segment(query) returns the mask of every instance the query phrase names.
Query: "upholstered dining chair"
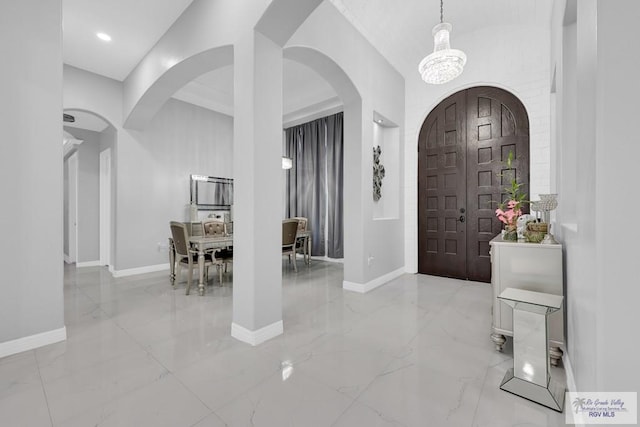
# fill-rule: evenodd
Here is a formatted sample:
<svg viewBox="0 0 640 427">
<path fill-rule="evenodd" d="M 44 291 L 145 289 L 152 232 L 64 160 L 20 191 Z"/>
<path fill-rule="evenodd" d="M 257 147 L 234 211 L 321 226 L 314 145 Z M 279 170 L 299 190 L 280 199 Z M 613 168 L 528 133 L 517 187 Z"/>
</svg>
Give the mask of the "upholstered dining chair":
<svg viewBox="0 0 640 427">
<path fill-rule="evenodd" d="M 289 260 L 290 264 L 293 257 L 293 263 L 294 269 L 297 273 L 296 256 L 296 248 L 298 225 L 298 221 L 294 219 L 287 219 L 282 221 L 282 252 L 283 256 L 288 254 Z"/>
<path fill-rule="evenodd" d="M 222 266 L 224 266 L 224 271 L 226 274 L 228 264 L 233 262 L 233 250 L 229 248 L 215 250 L 213 254 L 213 262 L 216 266 L 221 284 L 223 280 L 223 275 Z M 226 223 L 222 220 L 216 218 L 206 219 L 203 222 L 204 236 L 218 236 L 220 237 L 227 236 L 227 230 Z"/>
<path fill-rule="evenodd" d="M 189 243 L 189 235 L 187 225 L 181 222 L 171 221 L 170 226 L 173 242 L 173 248 L 175 252 L 175 261 L 178 268 L 177 275 L 179 278 L 180 274 L 180 268 L 184 267 L 188 268 L 186 295 L 189 295 L 192 281 L 193 270 L 198 268 L 198 256 L 197 252 L 192 250 Z M 208 267 L 213 266 L 211 254 L 205 254 L 205 278 L 208 278 Z M 171 285 L 175 286 L 175 281 L 173 280 Z"/>
<path fill-rule="evenodd" d="M 297 237 L 296 248 L 300 250 L 303 254 L 304 259 L 307 264 L 309 264 L 311 254 L 309 246 L 309 239 L 307 235 Z M 308 218 L 304 217 L 293 217 L 290 219 L 294 219 L 298 221 L 298 231 L 303 232 L 307 230 L 308 222 Z"/>
</svg>

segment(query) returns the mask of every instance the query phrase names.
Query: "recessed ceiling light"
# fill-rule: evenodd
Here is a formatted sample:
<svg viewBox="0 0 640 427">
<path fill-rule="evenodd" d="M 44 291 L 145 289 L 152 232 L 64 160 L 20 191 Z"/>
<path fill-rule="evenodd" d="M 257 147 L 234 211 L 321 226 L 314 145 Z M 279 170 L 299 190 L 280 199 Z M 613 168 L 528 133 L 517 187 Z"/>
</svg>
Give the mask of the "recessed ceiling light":
<svg viewBox="0 0 640 427">
<path fill-rule="evenodd" d="M 95 35 L 100 39 L 107 42 L 111 41 L 111 37 L 107 34 L 105 33 L 99 32 Z"/>
</svg>

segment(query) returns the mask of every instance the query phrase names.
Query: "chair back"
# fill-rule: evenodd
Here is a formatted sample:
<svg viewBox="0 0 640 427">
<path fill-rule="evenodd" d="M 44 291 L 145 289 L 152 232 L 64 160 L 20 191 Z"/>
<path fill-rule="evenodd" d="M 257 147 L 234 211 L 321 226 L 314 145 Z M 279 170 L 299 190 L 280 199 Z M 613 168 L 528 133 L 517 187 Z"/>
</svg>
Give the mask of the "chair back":
<svg viewBox="0 0 640 427">
<path fill-rule="evenodd" d="M 206 236 L 225 236 L 225 224 L 222 220 L 216 219 L 208 219 L 203 222 L 204 234 Z"/>
<path fill-rule="evenodd" d="M 188 223 L 188 226 L 189 225 L 187 229 L 189 237 L 190 236 L 203 236 L 204 232 L 202 222 L 198 221 L 193 221 Z"/>
<path fill-rule="evenodd" d="M 298 221 L 294 219 L 286 219 L 288 220 L 283 220 L 282 225 L 282 247 L 288 246 L 295 245 L 296 241 L 297 234 L 298 228 Z"/>
<path fill-rule="evenodd" d="M 307 226 L 308 220 L 306 217 L 294 217 L 290 219 L 294 219 L 298 221 L 298 230 L 301 231 L 305 231 L 307 230 Z"/>
<path fill-rule="evenodd" d="M 170 227 L 174 244 L 176 255 L 185 257 L 189 255 L 188 230 L 186 225 L 184 223 L 175 221 L 170 221 Z"/>
</svg>

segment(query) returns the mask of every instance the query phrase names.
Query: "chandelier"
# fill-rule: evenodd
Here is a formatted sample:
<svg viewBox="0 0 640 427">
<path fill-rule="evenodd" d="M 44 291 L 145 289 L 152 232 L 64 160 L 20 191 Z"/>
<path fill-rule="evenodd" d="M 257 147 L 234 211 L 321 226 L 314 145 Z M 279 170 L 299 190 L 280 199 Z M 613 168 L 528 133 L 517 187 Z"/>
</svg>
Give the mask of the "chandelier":
<svg viewBox="0 0 640 427">
<path fill-rule="evenodd" d="M 440 23 L 433 28 L 432 33 L 434 40 L 434 51 L 420 62 L 418 69 L 422 78 L 426 83 L 435 84 L 442 84 L 452 80 L 461 74 L 466 61 L 466 57 L 465 53 L 459 50 L 450 48 L 449 34 L 452 28 L 451 24 L 443 22 L 443 0 L 441 0 L 440 11 Z"/>
</svg>

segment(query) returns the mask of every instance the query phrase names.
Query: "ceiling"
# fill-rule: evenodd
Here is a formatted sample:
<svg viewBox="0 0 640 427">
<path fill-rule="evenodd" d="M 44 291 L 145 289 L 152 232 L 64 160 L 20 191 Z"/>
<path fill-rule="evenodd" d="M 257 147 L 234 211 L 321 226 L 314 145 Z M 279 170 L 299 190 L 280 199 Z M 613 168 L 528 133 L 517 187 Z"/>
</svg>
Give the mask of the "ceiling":
<svg viewBox="0 0 640 427">
<path fill-rule="evenodd" d="M 397 69 L 402 73 L 417 73 L 417 67 L 422 58 L 433 51 L 433 38 L 430 31 L 440 20 L 440 0 L 401 0 L 402 7 L 398 7 L 398 2 L 386 0 L 330 0 L 335 6 L 369 41 Z M 456 49 L 456 35 L 477 31 L 485 27 L 503 25 L 532 25 L 549 27 L 554 0 L 444 0 L 443 9 L 445 22 L 452 24 L 451 45 Z"/>
<path fill-rule="evenodd" d="M 66 63 L 119 81 L 123 81 L 193 0 L 63 0 L 63 58 Z M 398 2 L 386 0 L 329 0 L 404 76 L 416 72 L 418 62 L 434 48 L 430 29 L 439 22 L 440 4 L 439 0 L 402 0 L 400 8 Z M 476 31 L 486 26 L 505 25 L 549 25 L 553 0 L 446 0 L 444 4 L 444 19 L 453 25 L 452 45 L 455 49 L 456 35 Z M 327 105 L 337 98 L 335 92 L 318 74 L 304 65 L 284 60 L 284 115 L 295 115 L 295 111 L 306 111 L 311 105 Z M 175 94 L 175 98 L 227 114 L 233 115 L 233 67 L 225 67 L 199 77 Z M 111 34 L 112 42 L 103 42 L 96 37 L 97 31 Z M 77 119 L 76 126 L 82 127 L 83 123 Z"/>
<path fill-rule="evenodd" d="M 63 59 L 65 63 L 120 81 L 124 80 L 144 56 L 156 43 L 193 0 L 63 0 Z M 109 42 L 104 42 L 96 37 L 97 31 L 109 34 L 113 39 Z"/>
</svg>

